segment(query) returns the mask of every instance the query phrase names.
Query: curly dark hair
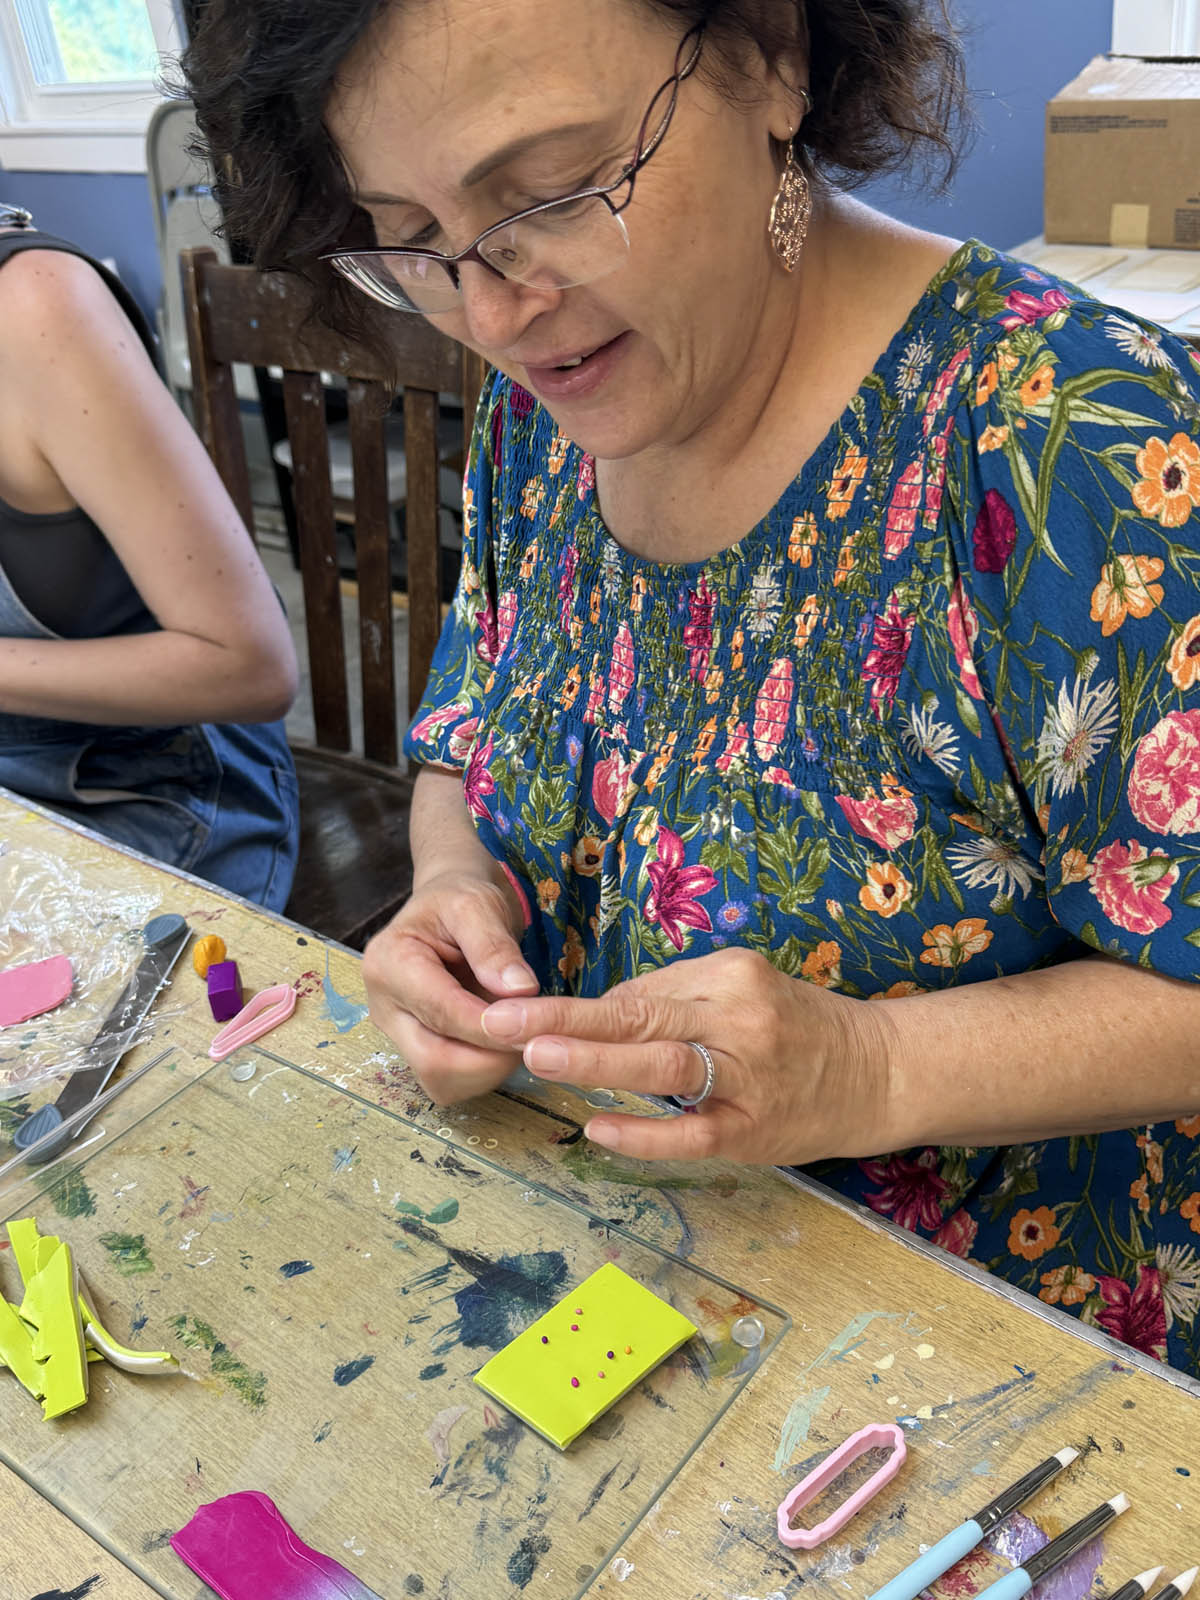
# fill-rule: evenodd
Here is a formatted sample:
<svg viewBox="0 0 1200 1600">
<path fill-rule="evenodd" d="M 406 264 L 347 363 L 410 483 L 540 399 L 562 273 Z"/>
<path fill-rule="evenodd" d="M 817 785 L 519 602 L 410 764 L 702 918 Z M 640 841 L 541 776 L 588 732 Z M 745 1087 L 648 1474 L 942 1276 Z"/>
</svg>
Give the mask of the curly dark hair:
<svg viewBox="0 0 1200 1600">
<path fill-rule="evenodd" d="M 315 285 L 318 315 L 345 334 L 363 338 L 379 327 L 369 301 L 334 274 L 314 269 L 322 251 L 374 243 L 372 221 L 354 200 L 343 163 L 323 118 L 341 64 L 393 0 L 202 0 L 181 65 L 202 134 L 196 151 L 211 163 L 228 236 L 257 266 L 296 269 Z M 962 50 L 944 0 L 640 0 L 685 27 L 704 22 L 717 47 L 707 68 L 725 91 L 736 97 L 739 55 L 750 44 L 772 65 L 798 45 L 807 48 L 813 110 L 805 116 L 795 141 L 796 155 L 816 178 L 849 188 L 881 173 L 941 161 L 944 183 L 956 168 L 959 133 L 969 122 Z"/>
</svg>

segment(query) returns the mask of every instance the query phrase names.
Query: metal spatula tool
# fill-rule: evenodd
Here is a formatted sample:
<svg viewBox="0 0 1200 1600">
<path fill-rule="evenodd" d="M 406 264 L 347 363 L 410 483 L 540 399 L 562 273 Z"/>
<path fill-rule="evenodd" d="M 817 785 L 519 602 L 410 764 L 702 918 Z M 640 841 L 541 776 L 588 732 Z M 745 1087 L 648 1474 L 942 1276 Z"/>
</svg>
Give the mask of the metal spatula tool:
<svg viewBox="0 0 1200 1600">
<path fill-rule="evenodd" d="M 36 1165 L 50 1160 L 78 1135 L 89 1119 L 75 1121 L 76 1114 L 93 1101 L 104 1089 L 188 941 L 191 932 L 184 918 L 170 913 L 153 918 L 142 930 L 143 955 L 135 972 L 98 1031 L 88 1051 L 89 1065 L 71 1073 L 57 1099 L 34 1113 L 18 1126 L 12 1140 L 16 1149 L 30 1152 L 27 1160 Z M 71 1125 L 62 1129 L 62 1139 L 47 1139 L 47 1135 L 70 1119 Z"/>
</svg>

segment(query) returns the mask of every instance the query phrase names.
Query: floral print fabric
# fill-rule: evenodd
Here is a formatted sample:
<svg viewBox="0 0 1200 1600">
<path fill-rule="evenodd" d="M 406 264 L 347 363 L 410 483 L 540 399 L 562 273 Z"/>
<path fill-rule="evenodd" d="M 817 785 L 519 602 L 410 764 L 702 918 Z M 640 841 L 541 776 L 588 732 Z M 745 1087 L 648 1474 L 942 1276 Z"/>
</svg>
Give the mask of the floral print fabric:
<svg viewBox="0 0 1200 1600">
<path fill-rule="evenodd" d="M 640 972 L 734 942 L 759 951 L 787 974 L 869 1000 L 1017 973 L 1098 950 L 1185 979 L 1197 978 L 1200 899 L 1200 361 L 1177 339 L 972 241 L 937 276 L 844 413 L 765 519 L 733 547 L 694 565 L 656 565 L 630 556 L 607 532 L 596 503 L 594 467 L 522 388 L 498 378 L 480 409 L 467 484 L 464 559 L 458 592 L 406 750 L 412 759 L 460 771 L 481 840 L 505 867 L 528 913 L 524 949 L 546 991 L 595 995 Z M 1200 1115 L 1170 1125 L 1000 1150 L 925 1149 L 821 1167 L 823 1181 L 1145 1351 L 1200 1373 Z"/>
</svg>

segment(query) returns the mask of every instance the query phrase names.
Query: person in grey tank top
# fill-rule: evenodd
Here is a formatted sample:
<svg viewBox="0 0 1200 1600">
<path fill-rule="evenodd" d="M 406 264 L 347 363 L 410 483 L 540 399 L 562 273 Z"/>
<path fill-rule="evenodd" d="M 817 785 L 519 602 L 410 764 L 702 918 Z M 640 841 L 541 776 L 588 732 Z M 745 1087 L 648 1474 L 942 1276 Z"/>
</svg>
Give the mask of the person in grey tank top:
<svg viewBox="0 0 1200 1600">
<path fill-rule="evenodd" d="M 121 282 L 72 244 L 36 231 L 27 212 L 0 206 L 0 620 L 0 785 L 86 824 L 119 842 L 278 911 L 287 902 L 299 844 L 296 778 L 281 720 L 296 693 L 297 667 L 285 616 L 250 539 L 202 446 L 157 374 L 153 337 Z"/>
</svg>

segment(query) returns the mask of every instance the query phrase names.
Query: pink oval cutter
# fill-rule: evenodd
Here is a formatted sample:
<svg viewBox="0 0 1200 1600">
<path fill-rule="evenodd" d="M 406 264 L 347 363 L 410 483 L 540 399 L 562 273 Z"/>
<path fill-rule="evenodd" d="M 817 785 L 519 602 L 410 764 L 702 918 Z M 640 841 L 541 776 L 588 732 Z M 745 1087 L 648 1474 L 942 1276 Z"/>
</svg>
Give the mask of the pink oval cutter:
<svg viewBox="0 0 1200 1600">
<path fill-rule="evenodd" d="M 816 1468 L 801 1480 L 777 1508 L 777 1531 L 782 1544 L 793 1549 L 813 1549 L 844 1527 L 871 1498 L 893 1478 L 905 1460 L 907 1449 L 904 1431 L 896 1424 L 876 1424 L 865 1427 L 849 1437 Z M 824 1521 L 812 1529 L 792 1528 L 790 1524 L 794 1513 L 813 1500 L 862 1455 L 871 1449 L 891 1446 L 891 1454 L 875 1473 Z"/>
</svg>

